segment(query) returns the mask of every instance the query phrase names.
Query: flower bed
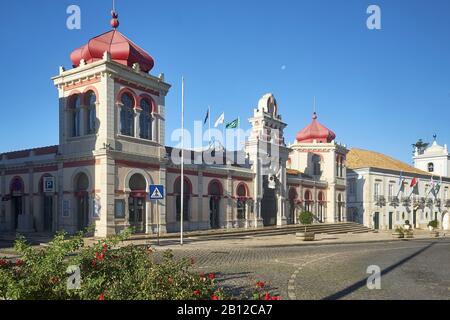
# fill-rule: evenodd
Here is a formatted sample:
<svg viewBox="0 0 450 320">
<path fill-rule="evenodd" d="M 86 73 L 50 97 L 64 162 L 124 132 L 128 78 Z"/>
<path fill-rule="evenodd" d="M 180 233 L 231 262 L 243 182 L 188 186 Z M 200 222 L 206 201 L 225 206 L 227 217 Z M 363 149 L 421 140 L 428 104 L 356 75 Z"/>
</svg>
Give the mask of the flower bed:
<svg viewBox="0 0 450 320">
<path fill-rule="evenodd" d="M 126 239 L 132 232 L 128 230 L 121 235 L 108 238 L 88 247 L 84 243 L 81 233 L 67 239 L 64 234 L 57 234 L 46 249 L 30 247 L 22 237 L 16 241 L 15 248 L 22 258 L 14 261 L 0 259 L 0 299 L 55 300 L 208 300 L 220 300 L 233 298 L 221 287 L 217 284 L 215 273 L 199 274 L 189 271 L 194 261 L 190 259 L 176 260 L 170 250 L 163 253 L 162 261 L 156 263 L 152 249 L 130 245 L 118 248 L 119 243 Z M 278 300 L 278 296 L 272 297 L 262 282 L 258 282 L 252 296 L 243 298 L 263 300 Z M 75 271 L 73 275 L 67 273 L 71 270 Z M 77 279 L 77 269 L 79 273 L 79 279 Z"/>
</svg>

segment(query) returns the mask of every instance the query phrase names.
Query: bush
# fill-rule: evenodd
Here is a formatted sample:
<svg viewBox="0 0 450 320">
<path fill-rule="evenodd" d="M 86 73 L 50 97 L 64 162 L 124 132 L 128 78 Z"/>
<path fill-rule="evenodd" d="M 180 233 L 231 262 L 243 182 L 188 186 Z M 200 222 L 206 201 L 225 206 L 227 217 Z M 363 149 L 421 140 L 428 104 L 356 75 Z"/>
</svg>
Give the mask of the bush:
<svg viewBox="0 0 450 320">
<path fill-rule="evenodd" d="M 81 233 L 66 240 L 66 235 L 61 233 L 55 236 L 47 248 L 37 248 L 27 245 L 23 238 L 19 238 L 16 242 L 15 248 L 22 258 L 12 262 L 4 259 L 0 259 L 0 299 L 29 300 L 106 300 L 110 299 L 131 300 L 156 300 L 160 299 L 175 300 L 209 299 L 213 298 L 228 299 L 228 295 L 216 286 L 214 274 L 201 275 L 188 271 L 193 263 L 188 259 L 176 261 L 170 251 L 165 252 L 158 264 L 151 249 L 131 245 L 118 248 L 118 244 L 130 235 L 130 230 L 121 235 L 112 237 L 98 242 L 92 246 L 85 248 Z M 81 273 L 81 285 L 79 289 L 68 289 L 67 280 L 69 276 L 66 272 L 69 266 L 79 266 Z"/>
<path fill-rule="evenodd" d="M 313 223 L 313 214 L 311 212 L 305 211 L 299 215 L 299 220 L 301 224 L 305 225 L 309 225 Z"/>
<path fill-rule="evenodd" d="M 439 224 L 438 220 L 433 220 L 428 223 L 428 227 L 432 227 L 433 229 L 437 229 L 439 225 Z"/>
</svg>

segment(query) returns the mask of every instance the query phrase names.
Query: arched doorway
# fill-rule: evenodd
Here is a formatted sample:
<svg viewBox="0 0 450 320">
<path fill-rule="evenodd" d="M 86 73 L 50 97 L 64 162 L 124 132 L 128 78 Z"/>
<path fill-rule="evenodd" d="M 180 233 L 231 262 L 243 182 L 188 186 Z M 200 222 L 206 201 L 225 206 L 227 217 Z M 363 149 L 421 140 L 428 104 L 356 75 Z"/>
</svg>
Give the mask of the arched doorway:
<svg viewBox="0 0 450 320">
<path fill-rule="evenodd" d="M 141 174 L 137 173 L 130 177 L 129 184 L 129 189 L 131 190 L 128 202 L 129 223 L 136 233 L 141 233 L 145 232 L 146 201 L 146 197 L 147 183 L 144 177 Z"/>
<path fill-rule="evenodd" d="M 325 197 L 323 192 L 321 190 L 318 195 L 318 211 L 317 216 L 318 220 L 320 223 L 324 223 L 325 221 Z"/>
<path fill-rule="evenodd" d="M 211 181 L 208 187 L 208 193 L 210 197 L 210 228 L 212 229 L 216 229 L 220 228 L 220 202 L 222 194 L 222 187 L 219 181 L 215 180 Z"/>
<path fill-rule="evenodd" d="M 261 214 L 263 221 L 263 226 L 273 226 L 277 224 L 277 213 L 278 209 L 277 204 L 276 190 L 269 187 L 269 181 L 268 176 L 264 176 L 263 183 L 263 191 L 264 189 L 263 197 L 261 201 Z"/>
<path fill-rule="evenodd" d="M 76 219 L 77 219 L 76 223 L 78 230 L 85 230 L 89 225 L 89 196 L 88 192 L 89 184 L 89 180 L 88 176 L 84 173 L 79 173 L 75 178 L 75 188 L 76 206 L 77 210 Z"/>
<path fill-rule="evenodd" d="M 239 225 L 240 227 L 243 223 L 245 226 L 245 221 L 248 220 L 247 211 L 247 202 L 249 194 L 247 185 L 243 183 L 239 184 L 236 191 L 237 197 L 237 218 L 240 222 Z"/>
<path fill-rule="evenodd" d="M 190 180 L 185 176 L 183 183 L 183 222 L 189 221 L 189 216 L 190 200 L 192 192 L 192 186 Z M 176 212 L 176 221 L 181 223 L 181 177 L 178 177 L 175 182 L 174 187 L 175 202 Z"/>
<path fill-rule="evenodd" d="M 19 221 L 19 215 L 23 215 L 23 208 L 24 204 L 23 202 L 24 188 L 24 184 L 22 178 L 18 177 L 15 177 L 11 182 L 10 186 L 11 200 L 11 211 L 13 215 L 13 222 L 14 230 L 18 229 Z"/>
<path fill-rule="evenodd" d="M 312 213 L 313 202 L 312 195 L 312 194 L 308 189 L 305 193 L 304 198 L 305 202 L 304 209 L 306 212 L 310 212 Z"/>
<path fill-rule="evenodd" d="M 298 194 L 295 188 L 290 188 L 289 191 L 289 206 L 290 204 L 289 212 L 288 223 L 290 224 L 294 224 L 295 222 L 296 205 L 298 197 Z"/>
<path fill-rule="evenodd" d="M 344 221 L 343 216 L 343 201 L 342 196 L 340 193 L 338 196 L 338 201 L 337 205 L 338 209 L 338 222 L 342 222 Z"/>
<path fill-rule="evenodd" d="M 442 226 L 443 230 L 450 230 L 449 227 L 450 227 L 449 224 L 449 218 L 450 220 L 449 213 L 447 212 L 443 214 L 442 222 Z"/>
</svg>

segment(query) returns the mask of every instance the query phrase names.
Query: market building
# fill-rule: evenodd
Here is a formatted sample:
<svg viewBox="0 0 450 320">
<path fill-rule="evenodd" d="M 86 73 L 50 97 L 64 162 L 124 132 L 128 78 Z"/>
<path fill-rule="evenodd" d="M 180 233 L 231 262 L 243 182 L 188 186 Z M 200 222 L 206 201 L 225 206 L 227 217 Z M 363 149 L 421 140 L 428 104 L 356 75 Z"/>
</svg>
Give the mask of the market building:
<svg viewBox="0 0 450 320">
<path fill-rule="evenodd" d="M 274 94 L 266 94 L 258 102 L 249 121 L 252 127 L 252 132 L 243 150 L 234 153 L 212 148 L 209 155 L 223 152 L 223 163 L 205 163 L 205 154 L 187 150 L 187 158 L 201 160 L 186 163 L 183 183 L 180 174 L 180 165 L 175 163 L 171 157 L 179 151 L 166 146 L 165 121 L 174 121 L 165 117 L 165 97 L 169 94 L 171 85 L 167 83 L 163 74 L 155 76 L 150 73 L 155 62 L 149 54 L 118 31 L 118 16 L 114 13 L 110 31 L 90 39 L 88 43 L 72 52 L 71 57 L 73 68 L 67 70 L 60 66 L 59 74 L 52 78 L 58 93 L 59 131 L 59 145 L 0 154 L 0 232 L 55 232 L 61 230 L 73 233 L 93 225 L 95 229 L 95 236 L 102 237 L 119 232 L 125 228 L 132 227 L 139 233 L 178 232 L 183 222 L 184 230 L 203 230 L 221 228 L 255 228 L 296 223 L 298 213 L 304 209 L 314 213 L 317 223 L 346 221 L 346 147 L 335 142 L 336 134 L 318 122 L 316 113 L 311 124 L 301 131 L 292 145 L 286 146 L 283 131 L 287 124 L 283 122 Z M 163 200 L 149 201 L 149 185 L 164 185 L 166 195 Z M 184 211 L 181 215 L 181 190 L 183 186 Z M 269 165 L 260 159 L 269 158 Z"/>
</svg>

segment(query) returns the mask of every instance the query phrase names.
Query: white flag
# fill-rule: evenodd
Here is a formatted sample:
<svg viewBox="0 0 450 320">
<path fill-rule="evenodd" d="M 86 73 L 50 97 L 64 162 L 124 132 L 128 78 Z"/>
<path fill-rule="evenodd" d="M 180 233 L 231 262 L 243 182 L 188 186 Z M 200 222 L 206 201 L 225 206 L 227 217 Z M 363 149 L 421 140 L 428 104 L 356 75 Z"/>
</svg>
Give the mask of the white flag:
<svg viewBox="0 0 450 320">
<path fill-rule="evenodd" d="M 224 124 L 225 117 L 223 112 L 217 119 L 214 125 L 215 128 L 217 128 L 220 124 Z"/>
</svg>

